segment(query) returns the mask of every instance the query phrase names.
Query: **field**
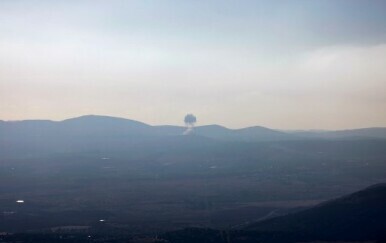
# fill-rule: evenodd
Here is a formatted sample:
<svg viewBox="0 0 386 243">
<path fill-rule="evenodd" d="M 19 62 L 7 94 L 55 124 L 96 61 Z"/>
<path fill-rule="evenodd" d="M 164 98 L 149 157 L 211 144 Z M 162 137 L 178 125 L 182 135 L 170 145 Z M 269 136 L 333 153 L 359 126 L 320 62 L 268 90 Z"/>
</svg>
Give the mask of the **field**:
<svg viewBox="0 0 386 243">
<path fill-rule="evenodd" d="M 128 233 L 154 233 L 194 226 L 228 229 L 240 227 L 244 224 L 295 211 L 314 205 L 319 202 L 352 192 L 386 179 L 386 142 L 382 140 L 376 141 L 307 141 L 247 143 L 180 144 L 155 144 L 137 149 L 114 151 L 105 150 L 52 153 L 10 154 L 1 158 L 0 173 L 0 231 L 11 232 L 87 231 L 89 226 L 94 229 L 105 230 L 110 232 L 121 231 Z M 24 199 L 24 204 L 15 202 Z"/>
</svg>

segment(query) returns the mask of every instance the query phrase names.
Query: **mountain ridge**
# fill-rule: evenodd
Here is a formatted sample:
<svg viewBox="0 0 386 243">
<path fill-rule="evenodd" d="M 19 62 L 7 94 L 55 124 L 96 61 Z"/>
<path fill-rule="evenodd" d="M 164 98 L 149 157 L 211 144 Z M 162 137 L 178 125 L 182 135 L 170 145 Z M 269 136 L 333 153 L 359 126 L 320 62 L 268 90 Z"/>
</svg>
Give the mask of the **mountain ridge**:
<svg viewBox="0 0 386 243">
<path fill-rule="evenodd" d="M 66 127 L 67 131 L 76 130 L 81 134 L 85 130 L 91 132 L 95 131 L 99 133 L 103 131 L 113 131 L 118 134 L 121 130 L 128 134 L 152 136 L 173 136 L 182 135 L 186 128 L 182 126 L 168 125 L 151 125 L 138 121 L 125 118 L 99 115 L 86 115 L 57 121 L 41 120 L 0 121 L 0 131 L 4 133 L 8 129 L 20 129 L 27 133 L 34 129 L 41 131 Z M 194 134 L 218 140 L 251 142 L 258 141 L 271 141 L 313 139 L 386 139 L 386 128 L 382 127 L 376 127 L 327 131 L 286 131 L 268 128 L 261 126 L 254 126 L 236 129 L 232 129 L 216 124 L 211 124 L 194 127 Z M 46 124 L 50 128 L 44 127 Z"/>
</svg>

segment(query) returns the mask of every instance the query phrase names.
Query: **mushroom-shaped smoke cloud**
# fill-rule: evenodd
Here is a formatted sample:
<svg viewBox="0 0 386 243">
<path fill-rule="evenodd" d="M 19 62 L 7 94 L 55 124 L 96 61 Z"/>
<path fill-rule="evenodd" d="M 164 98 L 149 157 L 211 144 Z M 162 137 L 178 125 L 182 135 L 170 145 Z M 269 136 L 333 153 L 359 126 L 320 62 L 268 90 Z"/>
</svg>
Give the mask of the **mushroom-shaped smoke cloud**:
<svg viewBox="0 0 386 243">
<path fill-rule="evenodd" d="M 197 118 L 192 114 L 187 114 L 184 119 L 185 125 L 187 126 L 187 130 L 182 134 L 187 135 L 193 132 L 193 130 L 194 126 L 197 121 Z"/>
</svg>

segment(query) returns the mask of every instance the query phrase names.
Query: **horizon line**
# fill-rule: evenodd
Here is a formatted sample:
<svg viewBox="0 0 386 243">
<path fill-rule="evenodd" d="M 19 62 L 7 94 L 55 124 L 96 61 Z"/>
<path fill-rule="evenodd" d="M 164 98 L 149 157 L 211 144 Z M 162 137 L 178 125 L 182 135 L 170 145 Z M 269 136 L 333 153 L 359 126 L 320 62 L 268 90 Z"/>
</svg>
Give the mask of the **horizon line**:
<svg viewBox="0 0 386 243">
<path fill-rule="evenodd" d="M 231 130 L 239 130 L 248 128 L 259 127 L 270 129 L 272 130 L 285 132 L 288 131 L 294 132 L 298 131 L 313 132 L 334 131 L 355 130 L 367 129 L 380 128 L 386 128 L 386 126 L 366 126 L 349 128 L 337 129 L 327 129 L 319 128 L 301 129 L 303 128 L 293 129 L 272 128 L 268 126 L 257 125 L 253 125 L 244 127 L 232 128 L 222 125 L 215 123 L 209 124 L 203 124 L 195 127 L 215 126 L 219 126 Z M 142 123 L 149 126 L 174 126 L 183 128 L 186 126 L 174 124 L 151 124 L 130 118 L 108 115 L 88 114 L 84 115 L 76 116 L 59 120 L 49 119 L 31 119 L 9 120 L 4 120 L 0 119 L 1 122 L 15 122 L 38 121 L 61 122 L 72 119 L 78 119 L 84 117 L 107 117 L 109 118 L 122 119 Z"/>
</svg>

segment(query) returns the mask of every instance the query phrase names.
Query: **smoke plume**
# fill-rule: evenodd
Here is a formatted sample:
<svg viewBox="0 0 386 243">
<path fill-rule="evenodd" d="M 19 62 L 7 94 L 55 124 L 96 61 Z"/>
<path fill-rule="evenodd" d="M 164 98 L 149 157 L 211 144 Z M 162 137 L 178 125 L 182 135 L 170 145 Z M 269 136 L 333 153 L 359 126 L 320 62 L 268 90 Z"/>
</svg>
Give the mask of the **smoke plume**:
<svg viewBox="0 0 386 243">
<path fill-rule="evenodd" d="M 185 130 L 183 134 L 186 135 L 191 134 L 193 131 L 194 126 L 197 121 L 196 117 L 192 114 L 187 114 L 184 119 L 184 122 L 187 128 L 187 130 Z"/>
</svg>

